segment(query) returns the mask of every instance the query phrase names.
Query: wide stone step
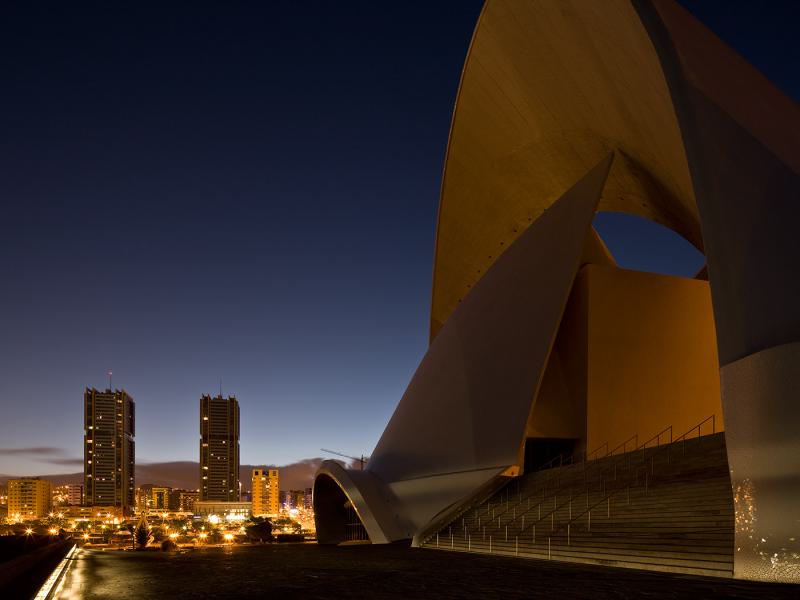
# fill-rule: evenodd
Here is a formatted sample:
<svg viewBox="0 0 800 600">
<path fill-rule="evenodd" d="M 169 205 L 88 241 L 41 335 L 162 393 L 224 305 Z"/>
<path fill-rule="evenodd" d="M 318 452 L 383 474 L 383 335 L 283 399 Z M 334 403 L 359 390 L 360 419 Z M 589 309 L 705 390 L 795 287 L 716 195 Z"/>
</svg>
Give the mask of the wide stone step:
<svg viewBox="0 0 800 600">
<path fill-rule="evenodd" d="M 540 552 L 529 552 L 517 553 L 506 551 L 492 553 L 497 555 L 514 556 L 521 558 L 588 564 L 592 564 L 657 571 L 723 577 L 730 577 L 732 573 L 732 565 L 713 563 L 707 564 L 682 561 L 675 565 L 672 561 L 663 562 L 643 561 L 635 558 L 625 557 L 617 559 L 554 554 L 548 555 L 546 551 Z M 469 552 L 468 550 L 455 548 L 455 551 Z"/>
<path fill-rule="evenodd" d="M 600 547 L 582 547 L 550 544 L 550 555 L 565 557 L 575 557 L 608 560 L 634 560 L 638 562 L 657 562 L 661 564 L 685 564 L 702 565 L 706 567 L 714 566 L 724 568 L 732 563 L 729 554 L 709 552 L 705 553 L 693 552 L 689 549 L 678 550 L 668 549 L 637 550 L 619 549 L 608 549 Z M 497 542 L 491 546 L 492 553 L 505 553 L 518 555 L 533 554 L 545 554 L 549 551 L 546 543 L 535 546 Z M 476 552 L 489 553 L 489 544 L 475 544 L 471 546 L 459 545 L 442 549 L 465 549 Z"/>
</svg>

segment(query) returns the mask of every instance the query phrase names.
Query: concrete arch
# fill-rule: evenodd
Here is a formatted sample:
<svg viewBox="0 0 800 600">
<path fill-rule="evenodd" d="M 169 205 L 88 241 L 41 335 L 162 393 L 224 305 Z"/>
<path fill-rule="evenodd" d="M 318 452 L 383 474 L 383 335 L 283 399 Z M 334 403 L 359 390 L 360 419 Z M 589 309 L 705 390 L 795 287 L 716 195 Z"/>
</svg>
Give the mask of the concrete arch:
<svg viewBox="0 0 800 600">
<path fill-rule="evenodd" d="M 800 111 L 796 105 L 673 0 L 611 0 L 600 3 L 565 0 L 530 2 L 489 0 L 481 13 L 463 73 L 452 125 L 442 186 L 434 270 L 430 331 L 434 340 L 461 300 L 518 235 L 552 203 L 566 182 L 576 180 L 596 158 L 612 149 L 618 152 L 598 209 L 631 213 L 656 221 L 680 234 L 706 254 L 716 330 L 725 419 L 733 425 L 726 434 L 734 487 L 756 497 L 762 514 L 783 515 L 757 534 L 737 532 L 736 574 L 749 577 L 796 578 L 789 558 L 800 549 L 800 509 L 788 509 L 786 498 L 800 499 L 800 440 L 785 428 L 786 417 L 797 413 L 797 403 L 788 378 L 777 382 L 775 373 L 785 373 L 790 363 L 800 370 L 796 349 L 800 336 L 800 280 L 794 275 L 800 258 L 800 237 L 796 233 L 800 207 Z M 772 400 L 766 404 L 758 389 L 770 389 Z M 765 465 L 780 472 L 765 479 Z"/>
<path fill-rule="evenodd" d="M 453 118 L 442 184 L 434 264 L 429 348 L 363 473 L 325 465 L 319 473 L 333 478 L 356 505 L 373 542 L 416 537 L 436 515 L 517 465 L 520 438 L 556 335 L 569 291 L 586 253 L 607 261 L 589 225 L 595 210 L 626 212 L 648 218 L 675 231 L 706 254 L 713 307 L 729 463 L 735 490 L 767 517 L 756 520 L 737 509 L 737 523 L 749 523 L 737 533 L 735 574 L 742 577 L 797 580 L 800 549 L 800 441 L 793 373 L 800 372 L 800 280 L 795 273 L 800 254 L 796 223 L 800 214 L 800 109 L 672 0 L 538 0 L 486 0 L 466 60 Z M 600 167 L 612 152 L 614 163 Z"/>
<path fill-rule="evenodd" d="M 628 1 L 594 2 L 519 2 L 500 0 L 485 3 L 465 65 L 454 113 L 442 184 L 434 268 L 431 317 L 432 339 L 466 292 L 530 222 L 538 218 L 563 192 L 612 149 L 618 153 L 597 209 L 636 214 L 671 228 L 703 251 L 700 222 L 679 124 L 657 53 L 632 4 Z"/>
</svg>

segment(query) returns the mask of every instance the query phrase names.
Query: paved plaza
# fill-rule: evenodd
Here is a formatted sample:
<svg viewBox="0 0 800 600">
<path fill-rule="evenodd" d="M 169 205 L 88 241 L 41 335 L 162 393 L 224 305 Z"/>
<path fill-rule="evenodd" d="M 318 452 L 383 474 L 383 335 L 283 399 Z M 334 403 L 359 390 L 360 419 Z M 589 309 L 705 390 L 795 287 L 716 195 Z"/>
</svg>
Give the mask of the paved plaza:
<svg viewBox="0 0 800 600">
<path fill-rule="evenodd" d="M 217 547 L 169 553 L 156 551 L 134 552 L 82 550 L 69 571 L 59 598 L 105 599 L 270 597 L 274 594 L 289 594 L 279 597 L 328 598 L 590 598 L 594 600 L 609 598 L 679 599 L 686 598 L 796 599 L 800 594 L 797 586 L 656 573 L 651 572 L 410 548 L 398 545 L 329 547 L 312 544 L 275 544 L 271 545 Z"/>
</svg>

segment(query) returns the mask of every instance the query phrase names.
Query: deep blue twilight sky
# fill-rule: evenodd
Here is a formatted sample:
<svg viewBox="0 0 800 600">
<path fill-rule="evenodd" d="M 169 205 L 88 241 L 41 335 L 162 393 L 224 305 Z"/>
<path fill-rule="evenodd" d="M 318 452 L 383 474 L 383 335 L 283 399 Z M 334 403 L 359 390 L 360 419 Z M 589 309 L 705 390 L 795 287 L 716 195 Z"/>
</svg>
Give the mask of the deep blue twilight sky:
<svg viewBox="0 0 800 600">
<path fill-rule="evenodd" d="M 426 348 L 435 222 L 442 165 L 459 74 L 481 3 L 477 0 L 378 2 L 159 2 L 101 3 L 20 2 L 0 6 L 0 473 L 34 474 L 79 471 L 82 442 L 82 393 L 85 386 L 106 387 L 108 369 L 137 402 L 137 460 L 142 461 L 197 460 L 199 395 L 223 390 L 240 398 L 242 462 L 283 464 L 318 455 L 320 446 L 355 454 L 370 453 Z M 794 98 L 800 97 L 796 32 L 799 2 L 685 1 L 686 6 Z M 599 216 L 596 224 L 623 266 L 693 275 L 703 258 L 675 237 L 635 219 Z"/>
</svg>

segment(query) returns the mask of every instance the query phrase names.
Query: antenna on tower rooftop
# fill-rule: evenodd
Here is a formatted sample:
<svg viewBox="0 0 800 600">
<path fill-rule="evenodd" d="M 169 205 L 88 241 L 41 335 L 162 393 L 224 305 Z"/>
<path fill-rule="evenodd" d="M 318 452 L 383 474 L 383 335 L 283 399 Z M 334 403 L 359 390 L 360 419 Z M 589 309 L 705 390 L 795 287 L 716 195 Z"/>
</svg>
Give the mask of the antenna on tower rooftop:
<svg viewBox="0 0 800 600">
<path fill-rule="evenodd" d="M 220 380 L 219 395 L 221 399 L 223 395 L 222 386 L 222 377 L 220 377 Z"/>
<path fill-rule="evenodd" d="M 112 384 L 112 379 L 113 371 L 111 370 L 108 371 L 109 383 L 109 390 L 111 390 L 113 389 Z"/>
</svg>

